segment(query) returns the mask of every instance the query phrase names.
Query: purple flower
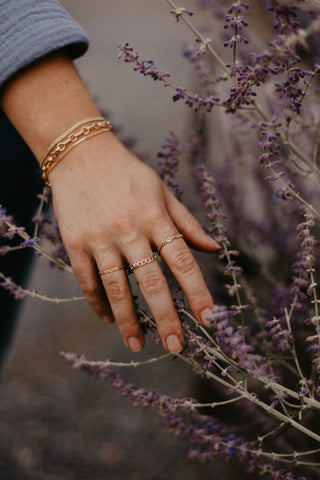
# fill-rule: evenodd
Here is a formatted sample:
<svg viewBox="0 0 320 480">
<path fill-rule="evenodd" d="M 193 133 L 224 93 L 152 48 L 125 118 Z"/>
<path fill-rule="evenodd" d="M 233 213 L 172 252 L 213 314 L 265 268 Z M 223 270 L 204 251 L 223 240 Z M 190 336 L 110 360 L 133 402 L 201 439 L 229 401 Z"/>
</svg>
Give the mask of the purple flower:
<svg viewBox="0 0 320 480">
<path fill-rule="evenodd" d="M 234 16 L 230 14 L 229 14 L 225 16 L 225 22 L 226 22 L 224 26 L 225 29 L 230 28 L 235 28 L 235 26 L 238 30 L 238 31 L 248 26 L 248 24 L 245 20 L 245 17 L 243 16 Z"/>
<path fill-rule="evenodd" d="M 187 89 L 182 87 L 178 87 L 177 86 L 176 91 L 175 95 L 172 98 L 174 102 L 178 101 L 180 99 L 184 99 Z"/>
<path fill-rule="evenodd" d="M 288 70 L 286 79 L 284 81 L 275 83 L 275 90 L 281 100 L 283 101 L 284 105 L 288 107 L 298 114 L 299 114 L 301 109 L 303 96 L 303 85 L 300 85 L 311 72 L 304 71 L 300 68 L 295 66 L 295 64 Z"/>
<path fill-rule="evenodd" d="M 32 247 L 40 240 L 37 236 L 37 238 L 30 238 L 26 240 L 19 245 L 22 247 Z"/>
<path fill-rule="evenodd" d="M 191 16 L 193 16 L 193 12 L 183 7 L 180 7 L 174 10 L 170 11 L 170 13 L 174 15 L 177 21 L 178 23 L 179 21 L 181 16 L 184 14 Z"/>
<path fill-rule="evenodd" d="M 10 239 L 12 239 L 15 235 L 19 235 L 21 233 L 25 232 L 25 228 L 23 227 L 15 227 L 11 228 L 3 234 L 3 237 Z"/>
<path fill-rule="evenodd" d="M 295 340 L 294 339 L 291 332 L 286 328 L 283 327 L 282 323 L 279 318 L 275 318 L 267 323 L 266 326 L 268 329 L 268 333 L 272 339 L 274 344 L 275 348 L 281 352 L 288 350 Z"/>
<path fill-rule="evenodd" d="M 140 60 L 139 55 L 130 45 L 127 41 L 125 43 L 118 45 L 120 49 L 119 59 L 124 58 L 125 63 L 132 63 L 135 65 L 134 68 L 135 71 L 139 71 L 143 76 L 150 76 L 154 80 L 164 81 L 166 83 L 165 79 L 171 76 L 168 72 L 163 72 L 156 68 L 154 61 L 150 60 Z"/>
<path fill-rule="evenodd" d="M 229 40 L 224 43 L 224 46 L 227 47 L 234 48 L 237 44 L 239 42 L 246 44 L 248 43 L 248 39 L 242 35 L 236 34 L 237 35 L 233 35 Z"/>
<path fill-rule="evenodd" d="M 160 168 L 160 176 L 164 182 L 171 190 L 178 199 L 181 199 L 182 191 L 179 185 L 175 179 L 178 170 L 179 162 L 179 157 L 182 153 L 178 146 L 179 142 L 178 138 L 174 132 L 170 132 L 170 136 L 166 141 L 158 155 L 159 160 L 158 164 Z"/>
<path fill-rule="evenodd" d="M 162 81 L 165 86 L 173 86 L 166 81 L 170 76 L 168 72 L 163 72 L 156 68 L 155 63 L 151 60 L 140 60 L 139 56 L 127 42 L 126 43 L 119 45 L 120 51 L 119 58 L 124 57 L 125 62 L 134 64 L 134 70 L 137 71 L 145 76 L 149 76 L 156 81 Z M 212 93 L 202 97 L 197 94 L 188 93 L 184 87 L 175 87 L 175 93 L 172 98 L 174 102 L 175 102 L 181 99 L 185 99 L 185 104 L 197 112 L 202 107 L 206 108 L 207 113 L 210 113 L 214 105 L 219 102 L 219 98 L 215 97 Z"/>
<path fill-rule="evenodd" d="M 229 14 L 240 14 L 245 10 L 249 9 L 249 4 L 243 1 L 239 0 L 235 2 L 234 2 L 232 6 L 229 8 L 228 13 Z"/>
<path fill-rule="evenodd" d="M 277 0 L 270 0 L 270 4 L 271 4 L 268 8 L 269 11 L 273 13 L 274 21 L 273 25 L 276 30 L 282 35 L 286 35 L 295 32 L 300 26 L 297 20 L 297 7 L 291 7 L 283 5 Z"/>
<path fill-rule="evenodd" d="M 16 300 L 23 299 L 26 295 L 23 291 L 22 287 L 18 285 L 13 281 L 11 277 L 7 277 L 5 280 L 0 283 L 0 287 L 1 287 L 8 291 L 9 293 L 13 295 Z"/>
</svg>

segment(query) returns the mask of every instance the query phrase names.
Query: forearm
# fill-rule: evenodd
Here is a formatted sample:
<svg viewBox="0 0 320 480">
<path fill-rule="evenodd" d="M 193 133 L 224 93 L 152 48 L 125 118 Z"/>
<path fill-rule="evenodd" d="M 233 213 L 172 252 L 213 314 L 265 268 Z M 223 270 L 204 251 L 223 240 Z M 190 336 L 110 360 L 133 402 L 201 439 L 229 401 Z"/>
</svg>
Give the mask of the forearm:
<svg viewBox="0 0 320 480">
<path fill-rule="evenodd" d="M 22 70 L 3 87 L 1 94 L 1 105 L 3 110 L 39 160 L 52 141 L 78 121 L 88 117 L 99 116 L 99 112 L 80 76 L 72 61 L 61 52 L 46 57 L 32 64 L 27 68 Z"/>
</svg>

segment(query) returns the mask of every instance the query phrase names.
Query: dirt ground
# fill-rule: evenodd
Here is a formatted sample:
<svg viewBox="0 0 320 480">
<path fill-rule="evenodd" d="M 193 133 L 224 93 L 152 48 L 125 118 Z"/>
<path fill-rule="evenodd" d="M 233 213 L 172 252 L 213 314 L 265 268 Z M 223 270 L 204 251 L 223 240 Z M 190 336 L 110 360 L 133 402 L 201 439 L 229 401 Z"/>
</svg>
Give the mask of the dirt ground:
<svg viewBox="0 0 320 480">
<path fill-rule="evenodd" d="M 200 465 L 187 460 L 184 442 L 171 436 L 159 423 L 157 416 L 151 412 L 134 409 L 126 399 L 119 398 L 108 385 L 71 370 L 59 355 L 59 351 L 73 351 L 85 353 L 90 359 L 112 358 L 116 360 L 148 358 L 155 355 L 155 347 L 149 339 L 143 353 L 134 356 L 126 351 L 114 326 L 107 327 L 99 321 L 84 302 L 57 306 L 31 299 L 21 302 L 18 330 L 3 375 L 0 393 L 0 480 L 167 480 L 210 480 L 242 479 L 237 467 L 220 460 L 208 465 Z M 121 125 L 126 135 L 138 138 L 142 151 L 148 150 L 153 163 L 157 151 L 170 130 L 182 131 L 190 119 L 186 107 L 173 104 L 166 90 L 131 71 L 131 67 L 117 60 L 118 50 L 117 43 L 131 41 L 146 58 L 155 58 L 163 70 L 174 71 L 178 84 L 192 82 L 189 76 L 189 67 L 179 56 L 183 41 L 192 39 L 189 32 L 169 15 L 170 8 L 165 0 L 136 0 L 132 2 L 121 0 L 66 0 L 62 2 L 85 28 L 91 39 L 91 51 L 77 64 L 90 90 L 101 106 L 111 112 L 113 121 Z M 183 396 L 196 394 L 191 372 L 182 365 L 168 360 L 156 365 L 124 372 L 131 381 L 160 392 Z M 52 296 L 66 297 L 80 293 L 76 281 L 50 268 L 43 259 L 36 259 L 28 285 Z"/>
</svg>

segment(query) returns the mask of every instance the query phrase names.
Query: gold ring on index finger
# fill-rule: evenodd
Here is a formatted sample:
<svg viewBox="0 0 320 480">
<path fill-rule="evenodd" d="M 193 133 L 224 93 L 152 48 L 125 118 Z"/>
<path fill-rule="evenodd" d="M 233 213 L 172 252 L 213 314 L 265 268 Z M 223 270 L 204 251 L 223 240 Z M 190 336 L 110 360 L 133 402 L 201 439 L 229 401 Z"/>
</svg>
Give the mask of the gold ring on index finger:
<svg viewBox="0 0 320 480">
<path fill-rule="evenodd" d="M 162 248 L 166 245 L 172 242 L 177 239 L 182 238 L 183 238 L 183 236 L 180 232 L 179 234 L 174 234 L 168 237 L 160 243 L 157 249 L 159 255 Z"/>
</svg>

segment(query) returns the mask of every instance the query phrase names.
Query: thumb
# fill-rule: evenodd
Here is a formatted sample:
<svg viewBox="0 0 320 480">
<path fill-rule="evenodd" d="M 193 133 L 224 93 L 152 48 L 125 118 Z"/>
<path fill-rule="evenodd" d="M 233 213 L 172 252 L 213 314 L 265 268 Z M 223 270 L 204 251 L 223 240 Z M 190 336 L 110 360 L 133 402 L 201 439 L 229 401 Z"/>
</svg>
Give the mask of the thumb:
<svg viewBox="0 0 320 480">
<path fill-rule="evenodd" d="M 195 249 L 207 252 L 213 252 L 218 251 L 221 247 L 213 238 L 206 234 L 203 228 L 196 218 L 192 215 L 184 205 L 176 199 L 174 195 L 164 186 L 164 191 L 167 208 L 170 216 L 177 228 L 183 235 L 188 244 Z"/>
</svg>

